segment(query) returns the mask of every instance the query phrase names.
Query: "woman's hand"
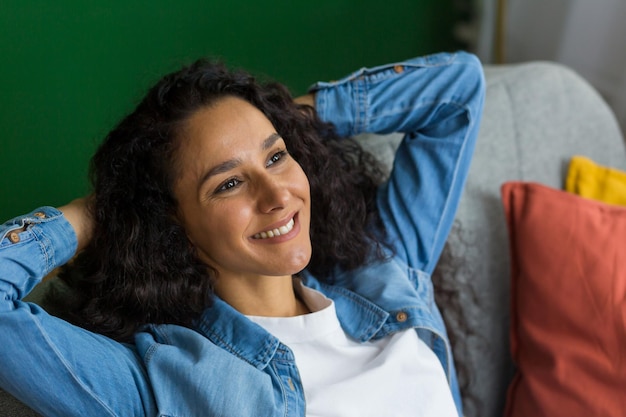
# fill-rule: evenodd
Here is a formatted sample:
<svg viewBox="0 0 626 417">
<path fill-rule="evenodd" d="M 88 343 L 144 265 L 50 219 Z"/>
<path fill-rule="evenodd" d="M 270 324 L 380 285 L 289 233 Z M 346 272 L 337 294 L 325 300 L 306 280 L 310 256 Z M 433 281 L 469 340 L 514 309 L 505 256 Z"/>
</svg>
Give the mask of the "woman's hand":
<svg viewBox="0 0 626 417">
<path fill-rule="evenodd" d="M 64 215 L 73 228 L 77 237 L 78 242 L 77 253 L 81 251 L 90 241 L 92 237 L 94 224 L 90 205 L 92 200 L 92 196 L 88 196 L 86 197 L 78 198 L 65 205 L 58 208 Z"/>
<path fill-rule="evenodd" d="M 294 98 L 294 102 L 297 104 L 305 104 L 315 108 L 315 95 L 314 93 L 310 93 L 305 95 Z"/>
</svg>

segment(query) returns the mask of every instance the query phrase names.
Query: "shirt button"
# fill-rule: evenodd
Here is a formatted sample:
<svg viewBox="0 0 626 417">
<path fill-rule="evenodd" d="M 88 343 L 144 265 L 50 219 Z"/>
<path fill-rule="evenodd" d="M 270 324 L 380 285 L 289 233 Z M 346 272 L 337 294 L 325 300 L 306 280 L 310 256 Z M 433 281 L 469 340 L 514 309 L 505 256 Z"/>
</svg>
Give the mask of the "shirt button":
<svg viewBox="0 0 626 417">
<path fill-rule="evenodd" d="M 405 322 L 408 318 L 408 314 L 405 312 L 398 312 L 396 315 L 396 320 L 399 322 Z"/>
<path fill-rule="evenodd" d="M 9 240 L 13 243 L 18 243 L 20 240 L 19 234 L 18 233 L 14 231 L 14 232 L 9 233 Z"/>
<path fill-rule="evenodd" d="M 41 212 L 37 212 L 33 214 L 35 216 L 42 219 L 46 217 L 45 213 Z"/>
<path fill-rule="evenodd" d="M 404 67 L 401 65 L 395 65 L 393 68 L 396 73 L 398 73 L 398 74 L 403 72 L 404 71 Z"/>
</svg>

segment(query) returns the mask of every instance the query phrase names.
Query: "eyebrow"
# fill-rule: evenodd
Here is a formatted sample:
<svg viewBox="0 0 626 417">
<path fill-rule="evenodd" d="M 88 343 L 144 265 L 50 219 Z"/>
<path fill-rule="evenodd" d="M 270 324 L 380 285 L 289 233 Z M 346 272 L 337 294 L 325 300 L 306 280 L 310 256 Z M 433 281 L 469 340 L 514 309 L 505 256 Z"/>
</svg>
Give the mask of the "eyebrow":
<svg viewBox="0 0 626 417">
<path fill-rule="evenodd" d="M 226 172 L 235 168 L 241 164 L 241 160 L 238 158 L 233 158 L 218 164 L 207 171 L 203 174 L 198 183 L 198 191 L 206 181 L 212 177 L 219 174 Z M 278 133 L 274 132 L 263 141 L 261 148 L 263 151 L 267 150 L 273 146 L 281 137 Z"/>
<path fill-rule="evenodd" d="M 281 137 L 278 133 L 274 132 L 269 137 L 264 140 L 262 146 L 262 150 L 267 150 L 273 146 Z"/>
</svg>

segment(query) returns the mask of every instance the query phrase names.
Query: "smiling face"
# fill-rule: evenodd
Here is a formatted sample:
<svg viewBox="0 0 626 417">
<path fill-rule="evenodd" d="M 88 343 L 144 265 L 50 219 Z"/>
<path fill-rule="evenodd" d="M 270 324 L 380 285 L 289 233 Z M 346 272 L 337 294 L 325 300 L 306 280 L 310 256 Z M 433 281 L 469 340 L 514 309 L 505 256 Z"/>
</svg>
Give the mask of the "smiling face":
<svg viewBox="0 0 626 417">
<path fill-rule="evenodd" d="M 174 186 L 174 194 L 178 202 L 178 217 L 192 243 L 196 248 L 201 259 L 217 272 L 216 292 L 221 285 L 238 280 L 257 280 L 261 277 L 290 276 L 304 269 L 311 256 L 311 244 L 309 234 L 310 212 L 310 193 L 308 179 L 300 166 L 288 153 L 284 141 L 264 114 L 248 102 L 234 97 L 224 97 L 209 107 L 199 110 L 187 120 L 177 157 L 179 177 Z"/>
</svg>

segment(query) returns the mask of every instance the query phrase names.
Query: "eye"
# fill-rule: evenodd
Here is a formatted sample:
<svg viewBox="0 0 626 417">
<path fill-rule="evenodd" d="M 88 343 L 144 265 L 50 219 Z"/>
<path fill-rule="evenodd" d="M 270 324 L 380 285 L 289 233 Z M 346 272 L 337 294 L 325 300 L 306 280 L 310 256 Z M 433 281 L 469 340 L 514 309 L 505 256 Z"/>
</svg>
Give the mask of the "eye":
<svg viewBox="0 0 626 417">
<path fill-rule="evenodd" d="M 287 152 L 285 150 L 281 150 L 281 151 L 274 153 L 269 159 L 266 165 L 268 167 L 276 163 L 280 162 L 283 158 L 287 156 Z"/>
<path fill-rule="evenodd" d="M 235 178 L 230 178 L 232 179 L 229 179 L 223 183 L 216 189 L 215 193 L 217 194 L 219 193 L 228 191 L 236 187 L 242 182 Z"/>
</svg>

